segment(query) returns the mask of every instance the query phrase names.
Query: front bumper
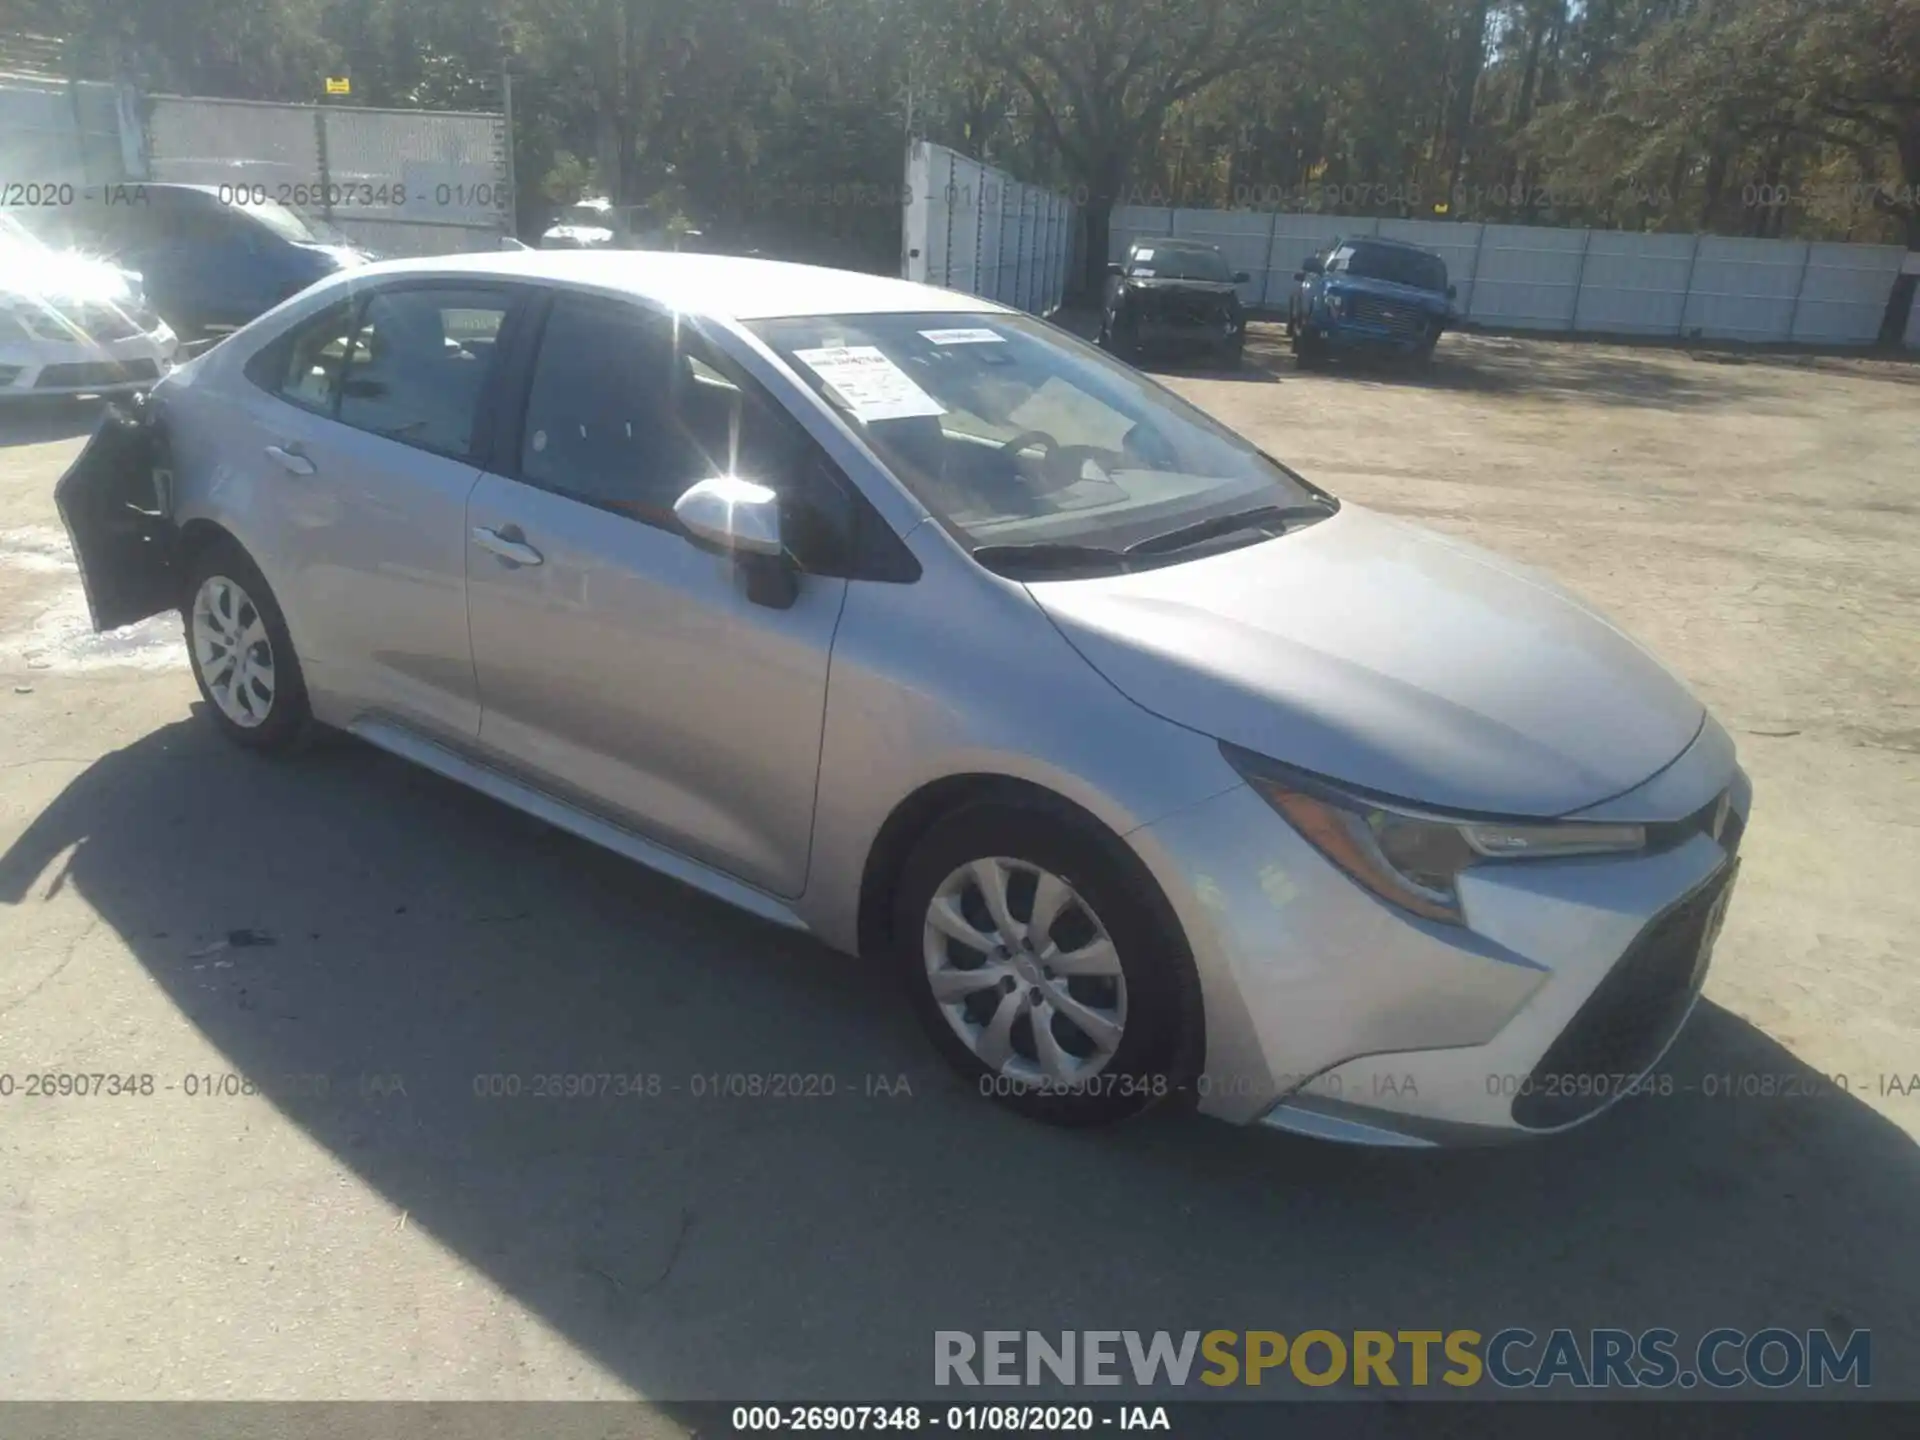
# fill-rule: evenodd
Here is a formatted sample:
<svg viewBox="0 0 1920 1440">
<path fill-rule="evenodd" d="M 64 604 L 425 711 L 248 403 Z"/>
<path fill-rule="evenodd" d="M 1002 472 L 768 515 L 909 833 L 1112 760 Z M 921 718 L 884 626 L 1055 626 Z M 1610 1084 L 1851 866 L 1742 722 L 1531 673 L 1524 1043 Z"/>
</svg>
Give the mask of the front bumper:
<svg viewBox="0 0 1920 1440">
<path fill-rule="evenodd" d="M 149 387 L 171 371 L 180 350 L 175 333 L 163 323 L 154 330 L 119 339 L 105 341 L 30 339 L 0 341 L 0 399 L 32 396 L 49 397 L 112 393 Z"/>
<path fill-rule="evenodd" d="M 1130 836 L 1166 888 L 1192 945 L 1206 1007 L 1208 1058 L 1198 1084 L 1200 1110 L 1230 1120 L 1376 1146 L 1487 1143 L 1570 1128 L 1633 1092 L 1681 1028 L 1698 995 L 1721 891 L 1729 883 L 1752 792 L 1712 721 L 1689 753 L 1637 792 L 1661 808 L 1641 818 L 1676 823 L 1662 848 L 1631 856 L 1485 864 L 1466 874 L 1459 885 L 1468 926 L 1432 924 L 1386 906 L 1331 865 L 1249 788 L 1235 789 Z M 1722 838 L 1684 824 L 1724 791 L 1730 798 Z M 1631 795 L 1605 807 L 1617 819 L 1633 808 Z"/>
<path fill-rule="evenodd" d="M 1435 323 L 1416 333 L 1349 320 L 1324 320 L 1315 327 L 1327 343 L 1339 349 L 1383 354 L 1410 355 L 1419 352 L 1435 342 L 1444 329 L 1443 324 Z"/>
</svg>

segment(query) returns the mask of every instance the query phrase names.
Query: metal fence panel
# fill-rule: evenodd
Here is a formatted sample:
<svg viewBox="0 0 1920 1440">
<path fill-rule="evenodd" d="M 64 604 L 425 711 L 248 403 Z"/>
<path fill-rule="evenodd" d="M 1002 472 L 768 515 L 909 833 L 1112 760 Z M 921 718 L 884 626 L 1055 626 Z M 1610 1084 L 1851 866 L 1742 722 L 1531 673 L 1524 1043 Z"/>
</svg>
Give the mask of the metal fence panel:
<svg viewBox="0 0 1920 1440">
<path fill-rule="evenodd" d="M 1811 247 L 1803 242 L 1786 242 L 1738 237 L 1704 236 L 1702 240 L 1683 324 L 1686 333 L 1749 340 L 1778 340 L 1790 337 L 1794 318 L 1794 299 L 1805 276 Z"/>
<path fill-rule="evenodd" d="M 1063 297 L 1073 244 L 1075 207 L 1061 195 L 1016 181 L 1001 171 L 921 140 L 910 145 L 906 165 L 908 196 L 903 211 L 903 274 L 910 279 L 957 289 L 1042 315 L 1056 308 Z"/>
<path fill-rule="evenodd" d="M 1839 344 L 1870 344 L 1876 341 L 1887 300 L 1907 253 L 1894 247 L 1343 216 L 1288 212 L 1206 211 L 1132 206 L 1115 208 L 1109 238 L 1109 259 L 1119 259 L 1138 237 L 1177 235 L 1209 240 L 1254 278 L 1241 292 L 1251 305 L 1282 309 L 1301 259 L 1339 237 L 1375 234 L 1417 243 L 1443 256 L 1457 291 L 1456 312 L 1470 321 L 1503 328 Z M 1919 304 L 1904 343 L 1920 350 Z M 1266 226 L 1266 253 L 1258 255 L 1254 237 L 1259 226 Z"/>
<path fill-rule="evenodd" d="M 1571 329 L 1576 295 L 1580 287 L 1589 231 L 1487 224 L 1481 242 L 1479 267 L 1472 298 L 1472 318 L 1479 322 L 1519 328 Z"/>
<path fill-rule="evenodd" d="M 1589 241 L 1574 329 L 1578 330 L 1672 336 L 1679 333 L 1699 241 L 1696 236 L 1595 231 Z"/>
<path fill-rule="evenodd" d="M 1886 310 L 1887 300 L 1907 253 L 1895 247 L 1832 243 L 1813 244 L 1794 313 L 1792 339 L 1812 343 L 1855 343 L 1876 338 Z"/>
</svg>

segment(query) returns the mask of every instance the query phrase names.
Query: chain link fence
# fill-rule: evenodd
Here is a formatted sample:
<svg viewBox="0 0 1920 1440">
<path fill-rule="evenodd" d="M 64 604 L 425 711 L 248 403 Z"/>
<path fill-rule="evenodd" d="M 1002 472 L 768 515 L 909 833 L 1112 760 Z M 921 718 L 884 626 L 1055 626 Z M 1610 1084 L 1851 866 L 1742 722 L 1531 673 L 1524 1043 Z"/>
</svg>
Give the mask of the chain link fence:
<svg viewBox="0 0 1920 1440">
<path fill-rule="evenodd" d="M 488 113 L 397 110 L 156 95 L 149 98 L 145 140 L 146 179 L 211 186 L 235 203 L 277 202 L 328 222 L 379 255 L 408 256 L 495 249 L 513 227 L 505 117 Z"/>
</svg>

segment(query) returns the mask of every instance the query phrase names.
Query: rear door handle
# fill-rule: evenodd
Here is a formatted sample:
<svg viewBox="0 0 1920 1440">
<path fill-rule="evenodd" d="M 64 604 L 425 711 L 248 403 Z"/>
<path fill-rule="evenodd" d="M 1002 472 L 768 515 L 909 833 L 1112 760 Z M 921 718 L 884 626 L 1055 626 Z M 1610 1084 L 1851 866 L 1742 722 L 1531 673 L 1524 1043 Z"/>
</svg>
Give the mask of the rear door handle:
<svg viewBox="0 0 1920 1440">
<path fill-rule="evenodd" d="M 290 473 L 301 476 L 310 476 L 316 473 L 316 466 L 310 459 L 296 451 L 277 445 L 268 445 L 264 452 Z"/>
<path fill-rule="evenodd" d="M 517 528 L 513 526 L 514 534 L 508 535 L 487 527 L 474 527 L 472 533 L 475 543 L 499 557 L 516 565 L 537 566 L 543 562 L 543 556 L 539 551 L 519 538 Z"/>
</svg>

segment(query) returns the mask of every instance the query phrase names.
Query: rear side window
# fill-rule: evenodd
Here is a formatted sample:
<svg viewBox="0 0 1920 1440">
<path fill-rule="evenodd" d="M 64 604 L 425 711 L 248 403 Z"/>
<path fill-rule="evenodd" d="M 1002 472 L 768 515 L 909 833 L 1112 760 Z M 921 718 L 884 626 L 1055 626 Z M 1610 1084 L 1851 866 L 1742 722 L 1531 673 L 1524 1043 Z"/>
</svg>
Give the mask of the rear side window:
<svg viewBox="0 0 1920 1440">
<path fill-rule="evenodd" d="M 321 313 L 258 352 L 247 364 L 246 374 L 254 384 L 290 403 L 321 414 L 332 414 L 339 397 L 339 382 L 353 338 L 353 305 L 344 302 Z"/>
<path fill-rule="evenodd" d="M 417 447 L 458 458 L 470 457 L 483 394 L 494 365 L 495 344 L 512 302 L 508 292 L 478 287 L 434 286 L 378 291 L 367 297 L 341 372 L 337 417 L 342 423 Z"/>
</svg>

